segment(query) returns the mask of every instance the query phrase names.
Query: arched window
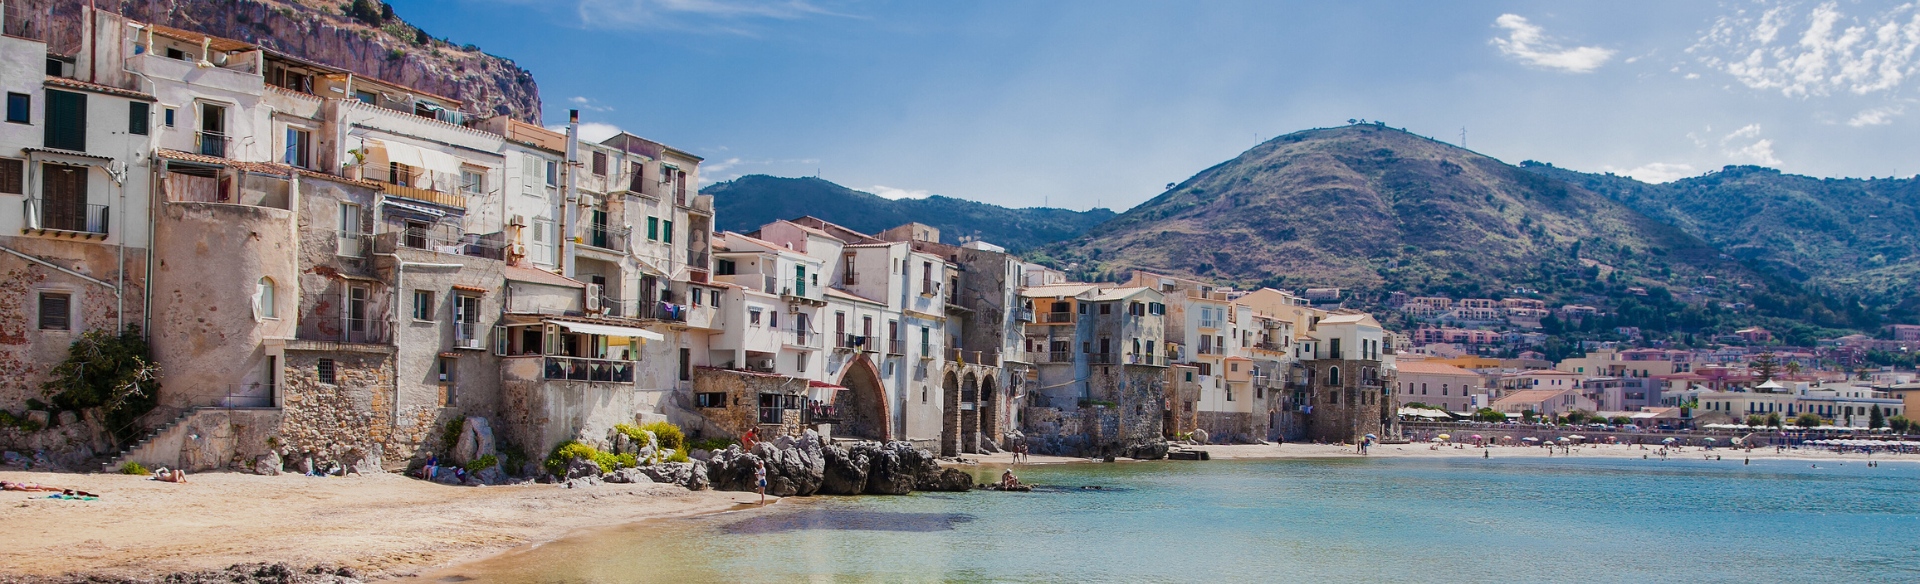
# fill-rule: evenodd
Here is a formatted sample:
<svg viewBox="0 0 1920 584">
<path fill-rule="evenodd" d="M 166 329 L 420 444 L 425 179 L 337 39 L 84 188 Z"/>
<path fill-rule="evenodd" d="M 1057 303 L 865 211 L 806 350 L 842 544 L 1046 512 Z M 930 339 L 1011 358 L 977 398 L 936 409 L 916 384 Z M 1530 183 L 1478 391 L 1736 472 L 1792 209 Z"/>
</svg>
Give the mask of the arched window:
<svg viewBox="0 0 1920 584">
<path fill-rule="evenodd" d="M 276 301 L 276 286 L 272 279 L 267 277 L 262 277 L 258 282 L 255 297 L 256 313 L 259 317 L 268 319 L 277 318 Z"/>
<path fill-rule="evenodd" d="M 1330 367 L 1328 376 L 1327 377 L 1327 385 L 1332 386 L 1340 386 L 1340 371 L 1338 367 Z"/>
</svg>

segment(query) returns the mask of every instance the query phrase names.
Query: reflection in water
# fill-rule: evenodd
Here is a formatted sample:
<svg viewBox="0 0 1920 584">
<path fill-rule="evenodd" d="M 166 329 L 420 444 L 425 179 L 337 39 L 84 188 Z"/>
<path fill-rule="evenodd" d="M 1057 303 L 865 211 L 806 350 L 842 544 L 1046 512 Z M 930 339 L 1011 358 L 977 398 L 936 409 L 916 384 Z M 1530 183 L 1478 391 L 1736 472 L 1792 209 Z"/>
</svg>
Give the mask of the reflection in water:
<svg viewBox="0 0 1920 584">
<path fill-rule="evenodd" d="M 956 524 L 971 522 L 974 517 L 963 514 L 866 511 L 842 509 L 809 509 L 787 513 L 755 516 L 723 526 L 722 531 L 731 535 L 750 535 L 812 530 L 837 530 L 923 532 L 947 531 L 955 529 Z"/>
</svg>

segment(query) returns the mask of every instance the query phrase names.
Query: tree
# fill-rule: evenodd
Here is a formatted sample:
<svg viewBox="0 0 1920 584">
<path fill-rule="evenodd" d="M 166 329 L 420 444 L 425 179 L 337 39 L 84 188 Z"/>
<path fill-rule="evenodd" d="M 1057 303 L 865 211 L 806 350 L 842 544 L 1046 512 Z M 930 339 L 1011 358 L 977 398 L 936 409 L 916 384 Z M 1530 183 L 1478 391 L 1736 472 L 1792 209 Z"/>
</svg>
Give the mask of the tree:
<svg viewBox="0 0 1920 584">
<path fill-rule="evenodd" d="M 1819 416 L 1811 413 L 1803 413 L 1795 418 L 1794 425 L 1804 428 L 1812 428 L 1820 426 L 1825 422 Z"/>
<path fill-rule="evenodd" d="M 1530 409 L 1527 409 L 1522 411 L 1522 419 L 1530 423 L 1535 421 L 1540 417 L 1538 412 Z"/>
<path fill-rule="evenodd" d="M 1895 415 L 1887 419 L 1888 426 L 1896 433 L 1904 434 L 1908 433 L 1915 428 L 1913 421 L 1902 415 Z"/>
<path fill-rule="evenodd" d="M 1745 423 L 1747 426 L 1760 427 L 1767 425 L 1767 420 L 1765 416 L 1758 414 L 1753 414 L 1746 416 Z"/>
<path fill-rule="evenodd" d="M 50 379 L 41 386 L 54 407 L 61 410 L 76 411 L 97 408 L 101 409 L 110 431 L 120 438 L 129 438 L 138 433 L 137 420 L 156 406 L 159 386 L 160 367 L 152 361 L 149 348 L 136 325 L 117 335 L 99 330 L 87 332 L 71 344 L 67 358 L 50 370 Z"/>
<path fill-rule="evenodd" d="M 1632 423 L 1632 418 L 1625 416 L 1616 416 L 1609 419 L 1608 422 L 1613 425 L 1620 426 L 1628 425 Z"/>
<path fill-rule="evenodd" d="M 1784 368 L 1789 377 L 1797 376 L 1801 372 L 1802 368 L 1798 361 L 1789 361 L 1785 363 Z"/>
<path fill-rule="evenodd" d="M 1782 416 L 1778 412 L 1768 413 L 1765 419 L 1766 424 L 1764 425 L 1777 429 L 1781 428 L 1783 424 Z"/>
<path fill-rule="evenodd" d="M 1750 365 L 1754 370 L 1756 376 L 1759 377 L 1761 384 L 1773 379 L 1779 365 L 1773 353 L 1769 352 L 1760 354 L 1756 358 Z"/>
<path fill-rule="evenodd" d="M 1870 410 L 1869 429 L 1878 429 L 1886 426 L 1886 417 L 1878 404 L 1872 406 Z"/>
<path fill-rule="evenodd" d="M 1591 413 L 1581 410 L 1572 410 L 1567 413 L 1564 418 L 1567 423 L 1577 425 L 1583 423 L 1587 420 L 1592 417 Z"/>
<path fill-rule="evenodd" d="M 1506 421 L 1507 417 L 1504 413 L 1489 407 L 1484 407 L 1475 411 L 1474 416 L 1474 420 L 1485 422 L 1502 422 Z"/>
</svg>

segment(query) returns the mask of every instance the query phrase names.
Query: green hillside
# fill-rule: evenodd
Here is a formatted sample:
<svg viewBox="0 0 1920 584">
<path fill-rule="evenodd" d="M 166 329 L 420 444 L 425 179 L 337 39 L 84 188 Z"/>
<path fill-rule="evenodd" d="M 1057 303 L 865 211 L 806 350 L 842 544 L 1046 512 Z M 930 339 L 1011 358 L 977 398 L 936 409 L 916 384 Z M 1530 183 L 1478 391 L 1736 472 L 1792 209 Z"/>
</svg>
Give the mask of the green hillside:
<svg viewBox="0 0 1920 584">
<path fill-rule="evenodd" d="M 1109 209 L 1095 209 L 1083 212 L 1051 208 L 1028 208 L 1014 209 L 937 195 L 921 199 L 891 200 L 816 178 L 786 178 L 761 175 L 751 175 L 705 187 L 700 192 L 714 196 L 719 230 L 751 231 L 771 221 L 811 215 L 861 231 L 874 233 L 913 221 L 938 227 L 947 243 L 979 239 L 1018 252 L 1049 243 L 1070 239 L 1115 216 Z"/>
</svg>

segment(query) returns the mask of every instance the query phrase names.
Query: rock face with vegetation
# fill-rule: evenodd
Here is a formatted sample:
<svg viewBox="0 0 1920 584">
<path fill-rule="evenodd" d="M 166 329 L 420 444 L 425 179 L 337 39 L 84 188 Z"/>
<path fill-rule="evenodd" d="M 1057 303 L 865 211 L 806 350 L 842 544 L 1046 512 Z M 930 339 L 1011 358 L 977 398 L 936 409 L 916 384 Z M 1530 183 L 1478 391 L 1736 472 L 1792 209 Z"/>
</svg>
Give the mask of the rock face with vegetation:
<svg viewBox="0 0 1920 584">
<path fill-rule="evenodd" d="M 816 178 L 784 178 L 761 175 L 751 175 L 704 187 L 701 193 L 714 195 L 717 229 L 747 232 L 773 221 L 810 215 L 866 233 L 875 233 L 914 221 L 940 228 L 945 244 L 979 239 L 1017 252 L 1075 236 L 1115 216 L 1113 212 L 1102 208 L 1083 212 L 1052 208 L 1030 208 L 1012 209 L 977 202 L 941 196 L 918 199 L 891 200 Z"/>
<path fill-rule="evenodd" d="M 478 47 L 437 38 L 399 18 L 390 6 L 376 0 L 170 0 L 162 3 L 142 0 L 97 0 L 96 7 L 143 21 L 254 43 L 298 57 L 420 90 L 469 102 L 470 112 L 507 113 L 520 120 L 537 124 L 541 110 L 539 92 L 531 73 L 507 59 L 487 54 Z M 83 2 L 74 0 L 12 0 L 7 3 L 9 19 L 24 18 L 55 52 L 71 54 L 80 47 Z"/>
<path fill-rule="evenodd" d="M 905 442 L 860 442 L 847 447 L 822 444 L 817 435 L 810 433 L 799 439 L 782 438 L 757 444 L 750 450 L 735 446 L 713 453 L 704 465 L 715 489 L 731 491 L 756 491 L 755 474 L 756 462 L 765 466 L 768 484 L 767 494 L 776 496 L 847 495 L 903 495 L 916 491 L 964 491 L 973 487 L 971 476 L 961 470 L 940 468 L 932 452 Z"/>
</svg>

